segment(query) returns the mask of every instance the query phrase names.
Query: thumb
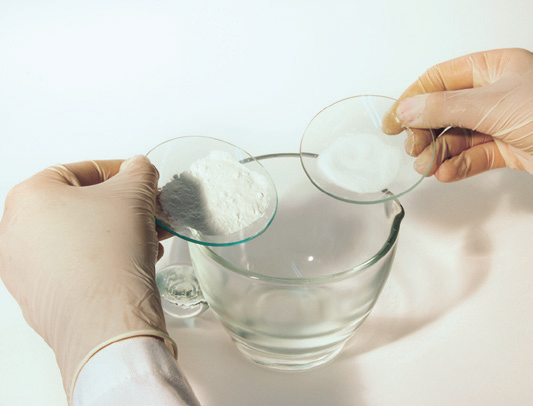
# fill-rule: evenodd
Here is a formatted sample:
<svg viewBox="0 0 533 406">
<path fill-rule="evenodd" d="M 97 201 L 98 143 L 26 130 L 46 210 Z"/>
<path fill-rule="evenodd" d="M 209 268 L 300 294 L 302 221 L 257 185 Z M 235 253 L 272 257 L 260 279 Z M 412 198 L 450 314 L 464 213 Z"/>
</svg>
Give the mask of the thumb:
<svg viewBox="0 0 533 406">
<path fill-rule="evenodd" d="M 156 197 L 159 175 L 158 171 L 146 156 L 138 155 L 123 161 L 117 174 L 100 186 L 107 188 L 109 193 L 122 200 L 125 199 L 140 207 L 145 207 L 150 209 L 153 214 Z"/>
<path fill-rule="evenodd" d="M 145 184 L 154 190 L 157 189 L 157 182 L 159 178 L 159 174 L 154 165 L 152 165 L 148 158 L 142 155 L 136 155 L 126 160 L 121 164 L 119 172 L 115 177 L 117 180 L 122 179 L 134 179 L 143 184 Z"/>
<path fill-rule="evenodd" d="M 133 188 L 134 192 L 136 198 L 141 198 L 144 200 L 146 207 L 151 207 L 152 215 L 158 210 L 159 206 L 157 196 L 159 173 L 157 169 L 146 156 L 139 155 L 131 158 L 123 162 L 119 172 L 114 178 L 126 180 L 125 183 L 131 186 L 131 181 L 136 182 Z M 159 241 L 172 237 L 172 234 L 157 225 L 157 233 Z M 159 260 L 163 253 L 163 247 L 159 243 Z"/>
<path fill-rule="evenodd" d="M 134 208 L 138 219 L 143 218 L 143 228 L 145 232 L 149 232 L 153 241 L 157 247 L 157 261 L 161 258 L 164 251 L 162 245 L 157 243 L 160 231 L 156 229 L 154 219 L 156 208 L 156 200 L 159 176 L 159 172 L 146 156 L 140 155 L 136 155 L 124 161 L 121 165 L 117 174 L 106 183 L 118 199 L 127 199 Z M 161 232 L 163 238 L 165 234 Z"/>
<path fill-rule="evenodd" d="M 486 93 L 485 88 L 478 88 L 454 91 L 447 91 L 423 94 L 408 98 L 402 101 L 398 106 L 396 112 L 397 116 L 402 123 L 409 127 L 418 128 L 433 128 L 431 129 L 444 128 L 450 126 L 477 130 L 479 125 L 490 112 L 493 106 L 487 98 L 483 97 L 482 93 Z"/>
<path fill-rule="evenodd" d="M 421 128 L 442 128 L 450 126 L 469 129 L 501 139 L 507 142 L 517 141 L 529 131 L 525 127 L 528 123 L 526 118 L 530 116 L 530 105 L 532 84 L 529 79 L 517 74 L 510 73 L 494 83 L 482 87 L 451 91 L 434 92 L 416 96 L 403 100 L 398 106 L 396 112 L 398 119 L 408 127 Z M 516 146 L 521 149 L 530 145 L 530 141 L 525 142 L 525 146 L 518 142 Z M 512 133 L 511 137 L 507 136 Z"/>
</svg>

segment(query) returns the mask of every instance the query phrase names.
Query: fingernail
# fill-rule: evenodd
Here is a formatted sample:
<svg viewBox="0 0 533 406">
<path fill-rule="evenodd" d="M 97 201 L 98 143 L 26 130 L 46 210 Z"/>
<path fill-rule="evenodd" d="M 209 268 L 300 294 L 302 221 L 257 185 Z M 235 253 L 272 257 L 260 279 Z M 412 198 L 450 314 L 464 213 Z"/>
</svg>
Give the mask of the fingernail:
<svg viewBox="0 0 533 406">
<path fill-rule="evenodd" d="M 397 108 L 396 113 L 399 119 L 404 123 L 408 125 L 414 125 L 425 107 L 428 94 L 423 95 L 419 95 L 405 99 L 399 104 Z"/>
<path fill-rule="evenodd" d="M 392 107 L 383 117 L 382 124 L 382 130 L 385 134 L 390 135 L 395 135 L 400 132 L 401 132 L 402 124 L 396 115 L 396 108 Z"/>
</svg>

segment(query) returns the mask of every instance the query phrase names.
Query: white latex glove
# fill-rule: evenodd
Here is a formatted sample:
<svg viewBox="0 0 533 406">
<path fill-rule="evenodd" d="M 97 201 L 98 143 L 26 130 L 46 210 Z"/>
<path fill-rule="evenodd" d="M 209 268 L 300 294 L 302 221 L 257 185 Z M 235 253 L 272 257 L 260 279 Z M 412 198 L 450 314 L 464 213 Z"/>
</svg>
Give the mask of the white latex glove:
<svg viewBox="0 0 533 406">
<path fill-rule="evenodd" d="M 406 144 L 407 153 L 418 157 L 414 165 L 423 171 L 428 165 L 432 155 L 432 149 L 424 149 L 429 145 L 431 137 L 426 129 L 441 129 L 449 126 L 454 127 L 436 140 L 436 159 L 427 176 L 435 175 L 438 180 L 446 182 L 455 181 L 493 169 L 505 167 L 524 170 L 533 173 L 533 53 L 522 49 L 502 49 L 471 54 L 436 65 L 427 71 L 403 93 L 384 120 L 383 129 L 387 134 L 398 134 L 404 126 L 414 129 Z"/>
<path fill-rule="evenodd" d="M 140 156 L 126 161 L 93 161 L 48 168 L 17 186 L 7 196 L 4 215 L 0 224 L 0 275 L 7 288 L 18 302 L 26 320 L 34 330 L 42 336 L 55 353 L 69 401 L 77 375 L 87 360 L 100 349 L 113 342 L 135 336 L 152 336 L 162 339 L 175 357 L 177 347 L 167 333 L 155 278 L 155 265 L 158 255 L 158 239 L 154 219 L 154 205 L 158 174 L 147 158 Z"/>
</svg>

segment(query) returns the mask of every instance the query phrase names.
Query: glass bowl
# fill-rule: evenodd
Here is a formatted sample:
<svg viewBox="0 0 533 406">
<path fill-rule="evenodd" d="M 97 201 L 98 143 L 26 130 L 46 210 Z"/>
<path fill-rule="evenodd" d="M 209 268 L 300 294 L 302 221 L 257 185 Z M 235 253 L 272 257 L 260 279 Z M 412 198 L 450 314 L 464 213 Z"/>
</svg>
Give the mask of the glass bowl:
<svg viewBox="0 0 533 406">
<path fill-rule="evenodd" d="M 275 219 L 264 234 L 243 244 L 225 247 L 210 247 L 189 243 L 190 256 L 200 286 L 210 309 L 225 328 L 239 349 L 246 357 L 259 364 L 282 370 L 307 370 L 333 359 L 370 313 L 386 281 L 391 269 L 404 211 L 398 200 L 392 199 L 381 204 L 360 205 L 344 202 L 324 194 L 310 183 L 302 169 L 298 153 L 264 155 L 256 157 L 268 170 L 275 182 L 279 198 L 279 207 Z"/>
</svg>

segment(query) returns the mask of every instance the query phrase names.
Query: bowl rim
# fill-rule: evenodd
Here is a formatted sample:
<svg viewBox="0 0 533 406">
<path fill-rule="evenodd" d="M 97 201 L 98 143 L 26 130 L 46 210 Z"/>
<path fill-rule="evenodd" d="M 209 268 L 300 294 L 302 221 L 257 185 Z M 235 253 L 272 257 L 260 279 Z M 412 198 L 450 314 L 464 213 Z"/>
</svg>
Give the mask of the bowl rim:
<svg viewBox="0 0 533 406">
<path fill-rule="evenodd" d="M 389 234 L 384 243 L 376 253 L 365 261 L 351 268 L 334 274 L 311 278 L 283 277 L 278 277 L 265 275 L 248 270 L 235 265 L 225 259 L 212 250 L 210 246 L 202 245 L 196 245 L 198 249 L 202 250 L 209 257 L 216 262 L 221 264 L 225 268 L 244 277 L 268 282 L 293 285 L 305 285 L 336 281 L 353 276 L 362 272 L 385 257 L 395 246 L 397 242 L 401 223 L 405 215 L 404 209 L 398 199 L 390 192 L 384 192 L 390 195 L 391 198 L 377 204 L 390 205 L 392 210 L 396 212 L 392 220 Z M 254 158 L 259 161 L 266 159 L 286 157 L 300 158 L 300 153 L 274 153 L 256 156 Z"/>
</svg>

